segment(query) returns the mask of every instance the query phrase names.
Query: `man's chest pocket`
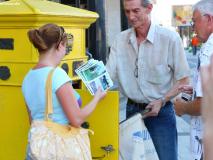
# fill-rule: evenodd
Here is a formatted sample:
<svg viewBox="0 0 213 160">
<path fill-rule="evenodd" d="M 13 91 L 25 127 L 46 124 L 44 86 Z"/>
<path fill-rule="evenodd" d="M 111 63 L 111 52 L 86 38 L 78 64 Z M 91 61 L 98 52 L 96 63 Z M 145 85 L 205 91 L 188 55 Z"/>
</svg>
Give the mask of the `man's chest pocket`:
<svg viewBox="0 0 213 160">
<path fill-rule="evenodd" d="M 168 79 L 169 68 L 165 65 L 155 65 L 154 67 L 147 71 L 147 75 L 145 76 L 147 81 L 154 84 L 161 84 L 165 83 L 166 79 Z"/>
</svg>

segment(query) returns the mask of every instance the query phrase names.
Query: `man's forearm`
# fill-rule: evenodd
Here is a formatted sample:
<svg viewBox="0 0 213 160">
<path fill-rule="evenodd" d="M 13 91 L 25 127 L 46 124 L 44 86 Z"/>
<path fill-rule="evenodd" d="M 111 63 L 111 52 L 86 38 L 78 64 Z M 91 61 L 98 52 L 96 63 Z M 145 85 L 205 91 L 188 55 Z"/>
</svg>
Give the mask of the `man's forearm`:
<svg viewBox="0 0 213 160">
<path fill-rule="evenodd" d="M 188 85 L 189 83 L 189 78 L 187 77 L 184 78 L 176 82 L 172 88 L 172 89 L 167 92 L 164 96 L 167 102 L 168 101 L 170 100 L 179 94 L 179 88 L 178 90 L 179 86 L 184 85 Z"/>
<path fill-rule="evenodd" d="M 185 103 L 184 107 L 185 111 L 185 115 L 186 114 L 193 116 L 200 116 L 201 114 L 201 99 L 203 98 L 198 97 L 200 98 L 196 98 L 192 101 L 188 101 L 190 102 Z"/>
</svg>

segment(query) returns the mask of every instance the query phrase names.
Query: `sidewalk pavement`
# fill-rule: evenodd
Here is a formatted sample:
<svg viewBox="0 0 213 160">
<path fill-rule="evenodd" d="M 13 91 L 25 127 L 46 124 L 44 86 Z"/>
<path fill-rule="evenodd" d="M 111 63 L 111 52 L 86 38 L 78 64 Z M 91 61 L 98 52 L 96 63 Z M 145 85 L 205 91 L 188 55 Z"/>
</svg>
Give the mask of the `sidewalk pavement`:
<svg viewBox="0 0 213 160">
<path fill-rule="evenodd" d="M 178 160 L 188 160 L 192 159 L 189 157 L 191 157 L 190 150 L 190 127 L 189 123 L 188 123 L 181 117 L 176 116 L 177 123 L 178 137 Z"/>
</svg>

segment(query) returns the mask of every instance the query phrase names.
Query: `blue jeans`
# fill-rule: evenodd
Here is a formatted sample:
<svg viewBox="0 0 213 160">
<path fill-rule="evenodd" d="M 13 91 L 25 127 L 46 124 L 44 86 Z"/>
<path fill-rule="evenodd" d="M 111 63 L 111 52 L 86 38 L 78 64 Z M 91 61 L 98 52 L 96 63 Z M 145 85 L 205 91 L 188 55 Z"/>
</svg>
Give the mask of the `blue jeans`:
<svg viewBox="0 0 213 160">
<path fill-rule="evenodd" d="M 152 138 L 155 147 L 159 157 L 159 160 L 176 160 L 178 159 L 177 150 L 177 136 L 176 119 L 174 110 L 173 105 L 171 102 L 167 102 L 167 104 L 163 107 L 161 109 L 157 117 L 149 117 L 144 119 L 144 122 Z M 127 109 L 126 112 L 127 118 L 132 117 L 130 116 L 139 111 L 136 109 L 134 113 L 134 105 L 127 105 Z"/>
<path fill-rule="evenodd" d="M 193 55 L 196 55 L 197 50 L 197 46 L 192 46 Z"/>
</svg>

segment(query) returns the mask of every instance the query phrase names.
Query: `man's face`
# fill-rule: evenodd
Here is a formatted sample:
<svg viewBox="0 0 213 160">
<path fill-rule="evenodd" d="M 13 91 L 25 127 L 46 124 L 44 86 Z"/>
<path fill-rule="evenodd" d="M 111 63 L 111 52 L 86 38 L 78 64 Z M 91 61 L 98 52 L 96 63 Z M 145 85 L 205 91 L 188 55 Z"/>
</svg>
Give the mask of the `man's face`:
<svg viewBox="0 0 213 160">
<path fill-rule="evenodd" d="M 194 30 L 197 35 L 197 36 L 202 42 L 206 42 L 209 36 L 209 33 L 207 29 L 208 27 L 208 21 L 207 17 L 208 19 L 207 15 L 204 14 L 204 15 L 199 12 L 201 11 L 196 10 L 193 12 L 193 16 L 192 20 L 194 24 L 193 26 Z"/>
<path fill-rule="evenodd" d="M 142 3 L 141 0 L 124 0 L 124 7 L 125 13 L 127 17 L 129 22 L 132 26 L 132 27 L 137 28 L 144 25 L 144 24 L 149 23 L 149 15 L 151 11 L 150 9 L 143 7 L 141 3 Z"/>
</svg>

